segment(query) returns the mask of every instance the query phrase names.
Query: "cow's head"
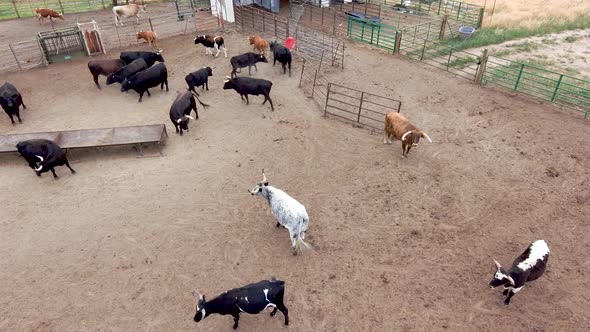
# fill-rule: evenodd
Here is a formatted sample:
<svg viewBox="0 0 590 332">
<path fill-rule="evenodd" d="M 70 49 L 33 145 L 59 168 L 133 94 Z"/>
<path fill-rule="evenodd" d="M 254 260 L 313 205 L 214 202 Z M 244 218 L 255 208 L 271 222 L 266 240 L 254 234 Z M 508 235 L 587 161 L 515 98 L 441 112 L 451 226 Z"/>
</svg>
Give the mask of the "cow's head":
<svg viewBox="0 0 590 332">
<path fill-rule="evenodd" d="M 229 76 L 226 76 L 226 80 L 225 78 L 224 83 L 223 89 L 226 90 L 230 89 L 234 89 L 235 85 L 234 84 L 233 78 L 232 80 Z"/>
<path fill-rule="evenodd" d="M 490 288 L 493 288 L 504 285 L 509 285 L 514 286 L 514 283 L 515 284 L 513 279 L 505 269 L 501 267 L 500 263 L 495 260 L 494 261 L 497 269 L 492 279 L 489 283 Z"/>
<path fill-rule="evenodd" d="M 252 195 L 256 195 L 262 192 L 264 188 L 268 186 L 269 184 L 269 182 L 268 182 L 263 169 L 262 172 L 262 181 L 256 183 L 254 187 L 252 189 L 248 190 Z"/>
<path fill-rule="evenodd" d="M 139 10 L 140 12 L 144 12 L 147 13 L 147 5 L 138 5 Z"/>
<path fill-rule="evenodd" d="M 162 54 L 163 51 L 162 50 L 158 50 L 158 51 L 153 53 L 153 58 L 154 56 L 155 61 L 161 62 L 165 62 L 163 57 Z"/>
<path fill-rule="evenodd" d="M 279 46 L 279 44 L 275 41 L 273 41 L 269 43 L 270 50 L 273 51 L 275 51 L 273 50 Z"/>
<path fill-rule="evenodd" d="M 106 80 L 106 84 L 109 85 L 117 82 L 116 77 L 116 73 L 112 73 L 108 75 Z"/>
<path fill-rule="evenodd" d="M 197 36 L 194 40 L 194 44 L 202 44 L 205 40 L 206 42 L 206 35 L 199 35 L 201 36 Z"/>
<path fill-rule="evenodd" d="M 268 61 L 266 57 L 265 58 L 264 54 L 260 54 L 256 59 L 256 62 L 259 62 L 268 63 Z"/>
<path fill-rule="evenodd" d="M 131 80 L 131 78 L 133 77 L 125 79 L 122 83 L 121 90 L 121 92 L 125 92 L 133 88 L 133 84 Z"/>
<path fill-rule="evenodd" d="M 140 31 L 136 33 L 136 35 L 137 39 L 141 39 L 142 37 L 143 31 Z"/>
<path fill-rule="evenodd" d="M 190 119 L 195 119 L 191 116 L 186 114 L 176 120 L 176 123 L 184 130 L 188 131 L 188 124 Z"/>
<path fill-rule="evenodd" d="M 430 143 L 432 143 L 432 142 L 428 135 L 425 133 L 418 130 L 413 130 L 407 132 L 402 136 L 401 141 L 409 145 L 415 146 L 419 144 L 421 138 L 423 137 L 427 138 Z"/>
<path fill-rule="evenodd" d="M 199 322 L 207 316 L 208 314 L 205 308 L 206 306 L 206 300 L 204 295 L 199 294 L 198 301 L 196 307 L 196 312 L 194 318 L 194 322 Z"/>
<path fill-rule="evenodd" d="M 203 69 L 206 69 L 208 76 L 213 76 L 212 69 L 211 67 L 203 67 Z"/>
<path fill-rule="evenodd" d="M 250 44 L 250 45 L 254 44 L 255 40 L 260 37 L 256 36 L 250 36 L 247 38 Z"/>
<path fill-rule="evenodd" d="M 7 96 L 5 95 L 0 97 L 0 105 L 1 105 L 3 109 L 12 114 L 14 114 L 18 108 L 19 105 L 17 101 L 18 99 L 18 94 L 12 94 L 14 95 Z"/>
</svg>

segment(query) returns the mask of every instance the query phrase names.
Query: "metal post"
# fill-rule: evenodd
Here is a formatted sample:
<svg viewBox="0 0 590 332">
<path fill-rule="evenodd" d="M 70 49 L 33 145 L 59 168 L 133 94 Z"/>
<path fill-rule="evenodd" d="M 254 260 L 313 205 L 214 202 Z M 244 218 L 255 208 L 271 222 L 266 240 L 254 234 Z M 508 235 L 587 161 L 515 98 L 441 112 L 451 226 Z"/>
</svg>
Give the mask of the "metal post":
<svg viewBox="0 0 590 332">
<path fill-rule="evenodd" d="M 265 32 L 265 16 L 263 12 L 262 17 L 262 31 Z"/>
<path fill-rule="evenodd" d="M 303 77 L 305 64 L 305 58 L 302 63 L 301 72 L 301 74 L 299 84 L 299 88 L 301 88 L 301 85 Z"/>
<path fill-rule="evenodd" d="M 322 64 L 324 56 L 325 50 L 322 50 L 322 52 L 319 65 L 318 67 L 318 71 L 320 71 Z"/>
<path fill-rule="evenodd" d="M 443 1 L 441 1 L 439 0 L 438 11 L 437 10 L 437 15 L 440 15 L 441 6 Z"/>
<path fill-rule="evenodd" d="M 452 46 L 449 53 L 448 61 L 447 62 L 446 69 L 448 72 L 450 64 L 450 63 L 452 56 L 453 49 Z"/>
<path fill-rule="evenodd" d="M 58 0 L 58 3 L 61 10 L 62 14 L 65 14 L 64 9 L 62 3 L 62 1 L 60 0 Z"/>
<path fill-rule="evenodd" d="M 401 46 L 402 36 L 402 31 L 396 31 L 395 43 L 394 48 L 394 52 L 392 53 L 397 54 L 395 53 L 399 54 Z"/>
<path fill-rule="evenodd" d="M 462 3 L 464 2 L 459 2 L 459 6 L 457 14 L 457 20 L 458 20 L 460 15 Z"/>
<path fill-rule="evenodd" d="M 439 36 L 439 40 L 443 40 L 445 36 L 446 28 L 446 27 L 448 23 L 448 15 L 444 15 L 443 18 L 440 30 Z"/>
<path fill-rule="evenodd" d="M 324 11 L 325 7 L 322 7 L 321 10 L 322 15 L 321 16 L 321 24 L 323 27 L 324 21 Z"/>
<path fill-rule="evenodd" d="M 481 28 L 483 26 L 484 12 L 484 8 L 481 8 L 480 10 L 480 14 L 478 24 L 478 28 Z"/>
<path fill-rule="evenodd" d="M 150 27 L 150 28 L 152 32 L 154 31 L 151 18 L 152 17 L 148 16 L 148 20 Z"/>
<path fill-rule="evenodd" d="M 327 89 L 325 105 L 324 112 L 324 117 L 328 116 L 327 115 L 327 109 L 329 98 L 330 91 L 331 87 L 331 83 L 328 83 L 328 89 Z"/>
<path fill-rule="evenodd" d="M 423 61 L 425 49 L 426 47 L 427 39 L 426 41 L 425 39 L 424 44 L 421 56 L 420 61 Z"/>
<path fill-rule="evenodd" d="M 313 99 L 315 88 L 317 78 L 318 70 L 316 70 L 314 75 L 314 79 L 312 88 L 312 92 L 311 96 Z"/>
<path fill-rule="evenodd" d="M 275 15 L 274 18 L 274 35 L 276 36 L 278 35 L 277 24 L 277 19 Z"/>
<path fill-rule="evenodd" d="M 103 9 L 104 11 L 106 8 L 106 6 L 104 0 L 101 0 Z"/>
<path fill-rule="evenodd" d="M 12 0 L 12 2 L 15 12 L 17 16 L 17 18 L 20 18 L 20 13 L 19 15 L 18 9 L 16 5 L 15 0 Z"/>
<path fill-rule="evenodd" d="M 360 123 L 360 119 L 362 108 L 363 101 L 364 97 L 364 92 L 361 92 L 361 96 L 359 106 L 358 116 L 357 119 L 357 123 Z"/>
<path fill-rule="evenodd" d="M 368 7 L 367 9 L 368 5 L 368 1 L 366 1 L 365 4 L 365 13 L 364 11 L 365 17 L 367 15 L 367 11 Z"/>
<path fill-rule="evenodd" d="M 555 100 L 557 93 L 559 89 L 564 75 L 562 74 L 561 74 L 557 84 L 554 92 L 552 96 L 551 101 L 552 103 Z"/>
<path fill-rule="evenodd" d="M 20 71 L 21 70 L 22 72 L 22 68 L 20 64 L 16 54 L 13 48 L 11 43 L 9 43 L 9 48 L 13 55 L 17 65 Z"/>
<path fill-rule="evenodd" d="M 526 65 L 522 64 L 521 64 L 520 68 L 515 85 L 514 90 L 517 90 L 518 85 L 520 81 L 524 67 Z"/>
<path fill-rule="evenodd" d="M 334 11 L 333 27 L 333 35 L 337 34 L 336 33 L 336 11 Z"/>
</svg>

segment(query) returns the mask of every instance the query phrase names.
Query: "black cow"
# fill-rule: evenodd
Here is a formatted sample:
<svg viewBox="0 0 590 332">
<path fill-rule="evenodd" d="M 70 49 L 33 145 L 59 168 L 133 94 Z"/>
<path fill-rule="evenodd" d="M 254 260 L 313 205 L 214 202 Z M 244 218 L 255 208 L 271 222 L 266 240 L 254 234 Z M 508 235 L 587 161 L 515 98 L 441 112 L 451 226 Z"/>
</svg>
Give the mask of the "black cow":
<svg viewBox="0 0 590 332">
<path fill-rule="evenodd" d="M 27 108 L 24 103 L 21 95 L 14 85 L 8 82 L 0 87 L 0 104 L 6 113 L 10 118 L 12 124 L 15 124 L 13 117 L 15 114 L 18 119 L 19 123 L 23 123 L 20 117 L 20 106 L 21 104 L 25 110 Z"/>
<path fill-rule="evenodd" d="M 273 54 L 273 66 L 277 63 L 277 59 L 282 65 L 284 75 L 286 72 L 286 66 L 288 65 L 289 72 L 289 76 L 291 76 L 291 68 L 292 56 L 290 50 L 284 46 L 274 41 L 270 43 L 270 49 Z"/>
<path fill-rule="evenodd" d="M 116 72 L 125 66 L 125 62 L 119 59 L 110 59 L 106 60 L 90 60 L 88 63 L 88 67 L 93 77 L 93 79 L 98 89 L 101 89 L 98 79 L 99 75 L 107 76 L 111 74 Z"/>
<path fill-rule="evenodd" d="M 238 288 L 232 289 L 207 302 L 203 295 L 199 295 L 199 299 L 196 308 L 196 313 L 193 321 L 198 322 L 210 315 L 216 313 L 222 315 L 232 315 L 234 319 L 233 329 L 237 329 L 240 315 L 242 313 L 253 314 L 257 314 L 269 307 L 273 307 L 273 311 L 269 314 L 272 318 L 279 309 L 283 314 L 285 319 L 284 324 L 288 325 L 289 321 L 288 316 L 288 308 L 283 304 L 284 296 L 284 282 L 271 277 L 271 280 L 265 280 Z"/>
<path fill-rule="evenodd" d="M 184 78 L 187 83 L 190 91 L 194 92 L 199 95 L 195 90 L 195 86 L 205 88 L 205 86 L 208 92 L 208 77 L 213 75 L 211 67 L 203 67 L 203 68 L 189 74 Z"/>
<path fill-rule="evenodd" d="M 167 73 L 167 69 L 164 63 L 159 63 L 144 70 L 125 80 L 122 85 L 121 89 L 122 93 L 132 89 L 140 94 L 139 102 L 141 102 L 144 93 L 147 92 L 148 96 L 152 96 L 151 95 L 148 89 L 160 85 L 163 91 L 164 83 L 166 86 L 166 91 L 169 91 L 168 86 Z"/>
<path fill-rule="evenodd" d="M 57 166 L 61 166 L 66 165 L 74 175 L 76 172 L 70 166 L 65 153 L 57 144 L 49 140 L 43 139 L 32 139 L 20 142 L 16 146 L 18 151 L 24 159 L 28 162 L 29 166 L 34 170 L 38 177 L 42 175 L 40 174 L 50 171 L 53 173 L 54 178 L 59 178 L 53 169 Z"/>
<path fill-rule="evenodd" d="M 146 62 L 149 67 L 153 66 L 156 61 L 160 62 L 164 62 L 164 58 L 162 57 L 161 52 L 157 52 L 135 51 L 131 51 L 127 52 L 120 52 L 120 59 L 124 61 L 126 64 L 130 64 L 134 60 L 139 58 L 143 58 Z"/>
<path fill-rule="evenodd" d="M 247 105 L 249 102 L 248 95 L 264 95 L 265 98 L 262 104 L 264 105 L 268 100 L 271 106 L 271 110 L 274 111 L 274 108 L 272 100 L 269 95 L 272 86 L 272 82 L 262 79 L 243 77 L 232 78 L 231 80 L 228 76 L 224 83 L 223 90 L 233 89 L 240 94 L 242 100 L 246 99 Z"/>
<path fill-rule="evenodd" d="M 145 60 L 141 58 L 135 60 L 129 64 L 121 68 L 115 72 L 108 75 L 107 77 L 106 84 L 109 85 L 115 83 L 122 83 L 128 78 L 148 68 L 148 66 Z"/>
<path fill-rule="evenodd" d="M 251 75 L 251 68 L 253 65 L 257 72 L 256 62 L 257 63 L 259 62 L 268 63 L 268 61 L 264 55 L 259 54 L 250 52 L 235 56 L 230 59 L 230 62 L 232 66 L 232 70 L 231 75 L 232 78 L 237 77 L 238 69 L 248 67 L 249 71 L 249 75 Z M 239 72 L 241 73 L 241 69 Z"/>
<path fill-rule="evenodd" d="M 193 95 L 192 91 L 187 91 L 185 92 L 180 92 L 177 96 L 171 107 L 169 114 L 170 115 L 170 119 L 175 127 L 177 133 L 183 136 L 183 130 L 189 131 L 188 124 L 190 119 L 194 119 L 190 116 L 191 110 L 194 110 L 197 119 L 199 118 L 197 110 L 195 98 L 197 95 Z M 205 107 L 210 106 L 201 102 L 198 97 L 196 98 L 202 106 Z"/>
</svg>

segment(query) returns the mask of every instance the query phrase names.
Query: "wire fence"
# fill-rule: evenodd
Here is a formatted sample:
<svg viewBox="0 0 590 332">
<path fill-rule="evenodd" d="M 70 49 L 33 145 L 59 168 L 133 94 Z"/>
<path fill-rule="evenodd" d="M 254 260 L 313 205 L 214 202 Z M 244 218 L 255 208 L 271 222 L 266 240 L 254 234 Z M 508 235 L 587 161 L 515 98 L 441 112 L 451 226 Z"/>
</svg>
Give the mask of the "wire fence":
<svg viewBox="0 0 590 332">
<path fill-rule="evenodd" d="M 110 9 L 113 5 L 113 0 L 0 0 L 0 20 L 32 17 L 36 15 L 35 8 L 46 8 L 51 9 L 63 14 L 69 14 Z M 209 0 L 139 0 L 135 1 L 131 0 L 119 0 L 115 3 L 122 5 L 132 3 L 144 4 L 170 2 L 175 4 L 178 10 L 192 9 L 210 5 Z"/>
<path fill-rule="evenodd" d="M 140 19 L 140 24 L 127 24 L 123 26 L 118 26 L 111 24 L 101 26 L 97 24 L 102 47 L 106 51 L 118 49 L 146 42 L 138 39 L 136 33 L 140 31 L 155 31 L 159 39 L 182 34 L 216 32 L 223 29 L 223 22 L 215 16 L 211 15 L 210 11 L 200 10 L 196 8 L 169 12 Z M 76 43 L 76 47 L 81 46 L 80 53 L 68 46 L 74 40 L 63 34 L 58 34 L 52 41 L 47 41 L 45 35 L 67 30 L 71 30 L 73 35 L 82 37 L 78 25 L 38 33 L 39 38 L 14 43 L 0 44 L 0 72 L 24 70 L 48 65 L 49 63 L 60 62 L 77 55 L 87 55 L 84 43 Z"/>
</svg>

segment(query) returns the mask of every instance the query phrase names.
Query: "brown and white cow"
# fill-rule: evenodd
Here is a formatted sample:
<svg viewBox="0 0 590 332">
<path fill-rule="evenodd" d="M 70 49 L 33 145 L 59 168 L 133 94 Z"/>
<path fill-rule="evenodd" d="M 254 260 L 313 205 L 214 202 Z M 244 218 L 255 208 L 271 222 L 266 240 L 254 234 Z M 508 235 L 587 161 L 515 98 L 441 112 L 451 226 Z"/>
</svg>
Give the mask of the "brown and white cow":
<svg viewBox="0 0 590 332">
<path fill-rule="evenodd" d="M 50 21 L 52 21 L 52 18 L 58 18 L 62 20 L 65 20 L 63 14 L 61 14 L 53 10 L 45 8 L 37 8 L 36 7 L 35 12 L 40 24 L 42 19 L 49 18 Z"/>
<path fill-rule="evenodd" d="M 402 143 L 402 158 L 407 156 L 412 146 L 417 146 L 420 141 L 420 138 L 425 137 L 429 142 L 433 143 L 428 135 L 413 124 L 402 115 L 393 111 L 386 114 L 384 130 L 384 141 L 382 142 L 392 144 L 392 137 L 401 141 Z"/>
<path fill-rule="evenodd" d="M 146 12 L 146 5 L 131 4 L 127 4 L 129 5 L 115 6 L 112 9 L 113 13 L 115 16 L 115 22 L 117 26 L 119 24 L 123 25 L 122 17 L 123 18 L 136 17 L 136 23 L 139 24 L 139 12 Z"/>
</svg>

